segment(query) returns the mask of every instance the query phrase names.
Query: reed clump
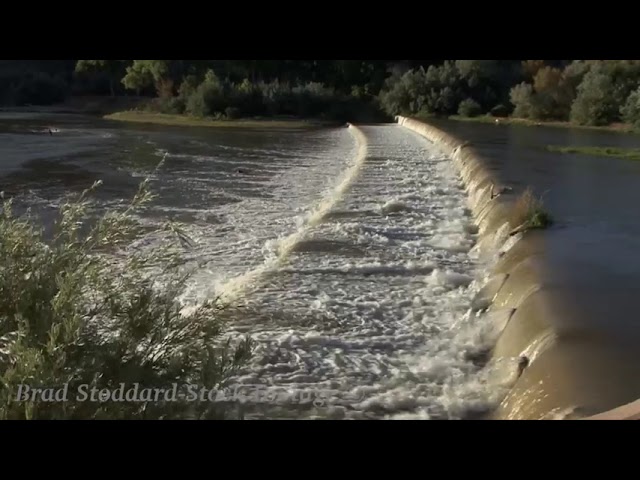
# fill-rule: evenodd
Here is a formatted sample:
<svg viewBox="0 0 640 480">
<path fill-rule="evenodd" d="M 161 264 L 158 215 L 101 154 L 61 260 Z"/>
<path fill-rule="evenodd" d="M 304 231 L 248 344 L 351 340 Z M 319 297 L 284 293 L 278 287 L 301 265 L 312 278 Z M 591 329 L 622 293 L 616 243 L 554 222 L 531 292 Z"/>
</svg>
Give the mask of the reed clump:
<svg viewBox="0 0 640 480">
<path fill-rule="evenodd" d="M 533 190 L 529 187 L 518 197 L 512 208 L 511 214 L 509 222 L 513 229 L 511 235 L 521 232 L 533 229 L 543 229 L 547 228 L 553 224 L 553 219 L 551 215 L 545 208 L 541 198 L 535 196 Z"/>
</svg>

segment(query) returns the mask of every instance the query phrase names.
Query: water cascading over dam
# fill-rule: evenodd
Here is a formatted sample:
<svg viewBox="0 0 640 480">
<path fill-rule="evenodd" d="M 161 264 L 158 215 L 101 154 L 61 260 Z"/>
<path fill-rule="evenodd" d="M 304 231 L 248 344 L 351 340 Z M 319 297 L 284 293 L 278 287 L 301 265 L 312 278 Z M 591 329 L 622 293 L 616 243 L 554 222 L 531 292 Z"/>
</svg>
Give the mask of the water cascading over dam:
<svg viewBox="0 0 640 480">
<path fill-rule="evenodd" d="M 229 381 L 232 407 L 240 405 L 244 418 L 500 419 L 589 418 L 640 398 L 640 329 L 634 315 L 637 297 L 639 232 L 632 208 L 640 199 L 634 190 L 640 167 L 632 163 L 612 163 L 568 158 L 540 154 L 540 145 L 563 142 L 563 134 L 533 128 L 524 132 L 465 122 L 424 123 L 400 117 L 397 124 L 305 129 L 189 129 L 131 126 L 78 117 L 9 119 L 3 134 L 0 188 L 16 196 L 22 207 L 34 207 L 47 219 L 68 192 L 105 180 L 92 208 L 108 208 L 133 195 L 141 177 L 149 177 L 157 200 L 139 216 L 144 225 L 157 226 L 169 219 L 179 222 L 193 243 L 184 256 L 197 270 L 184 297 L 185 303 L 220 297 L 230 304 L 228 335 L 247 334 L 257 342 L 251 363 Z M 550 228 L 511 236 L 510 209 L 522 190 L 537 179 L 536 191 L 550 190 L 550 212 L 559 221 Z M 56 136 L 32 133 L 55 123 L 61 127 Z M 153 247 L 158 238 L 151 236 L 138 245 Z"/>
<path fill-rule="evenodd" d="M 254 361 L 231 382 L 244 391 L 245 415 L 274 418 L 468 418 L 484 414 L 497 404 L 504 392 L 483 364 L 483 356 L 495 340 L 495 315 L 475 316 L 470 307 L 475 296 L 484 284 L 484 265 L 473 248 L 476 229 L 466 203 L 466 196 L 454 165 L 432 142 L 401 126 L 393 125 L 350 126 L 357 147 L 353 156 L 319 203 L 308 208 L 296 230 L 268 243 L 275 254 L 262 265 L 220 284 L 217 294 L 233 293 L 234 302 L 240 303 L 246 319 L 232 322 L 232 333 L 247 332 L 258 342 Z M 505 384 L 513 380 L 518 365 L 508 365 L 498 372 Z M 315 401 L 303 404 L 295 399 L 306 398 Z"/>
<path fill-rule="evenodd" d="M 502 419 L 632 418 L 640 410 L 636 404 L 627 405 L 640 396 L 640 364 L 638 360 L 638 330 L 629 315 L 636 309 L 633 288 L 603 270 L 591 269 L 587 262 L 553 257 L 548 253 L 559 242 L 551 243 L 546 231 L 533 231 L 506 238 L 505 233 L 518 226 L 510 223 L 510 212 L 522 188 L 505 189 L 501 181 L 501 171 L 467 143 L 432 125 L 404 117 L 397 117 L 398 123 L 434 142 L 442 151 L 451 156 L 466 186 L 470 207 L 479 226 L 478 250 L 481 255 L 488 259 L 504 239 L 512 243 L 511 248 L 490 265 L 491 278 L 478 300 L 491 313 L 504 312 L 503 324 L 498 327 L 501 332 L 491 353 L 492 362 L 505 361 L 512 364 L 526 357 L 526 368 L 491 417 Z M 608 413 L 604 413 L 622 405 L 626 407 Z"/>
</svg>

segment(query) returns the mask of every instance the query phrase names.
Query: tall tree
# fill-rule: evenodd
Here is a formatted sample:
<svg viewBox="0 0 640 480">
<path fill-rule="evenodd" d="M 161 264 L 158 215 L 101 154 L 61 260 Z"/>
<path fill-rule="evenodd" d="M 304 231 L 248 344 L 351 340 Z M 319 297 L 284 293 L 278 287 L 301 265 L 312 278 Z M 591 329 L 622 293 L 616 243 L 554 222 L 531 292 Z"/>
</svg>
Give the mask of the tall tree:
<svg viewBox="0 0 640 480">
<path fill-rule="evenodd" d="M 171 76 L 170 60 L 134 60 L 132 65 L 126 68 L 126 74 L 122 80 L 122 82 L 127 89 L 135 89 L 138 93 L 143 89 L 152 85 L 156 88 L 158 95 L 162 97 L 172 96 L 174 82 Z"/>
</svg>

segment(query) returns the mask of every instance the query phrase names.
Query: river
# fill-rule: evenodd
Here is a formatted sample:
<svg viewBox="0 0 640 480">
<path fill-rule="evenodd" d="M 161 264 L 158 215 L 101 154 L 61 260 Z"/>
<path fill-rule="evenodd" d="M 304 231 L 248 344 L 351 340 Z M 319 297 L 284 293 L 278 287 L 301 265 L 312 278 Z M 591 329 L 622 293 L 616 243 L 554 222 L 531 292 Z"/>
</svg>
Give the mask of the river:
<svg viewBox="0 0 640 480">
<path fill-rule="evenodd" d="M 65 195 L 83 190 L 99 179 L 104 182 L 96 194 L 96 209 L 121 205 L 132 197 L 140 181 L 149 176 L 156 199 L 140 220 L 152 227 L 170 219 L 182 224 L 195 245 L 188 255 L 199 267 L 183 299 L 187 303 L 225 295 L 237 309 L 228 326 L 229 334 L 249 334 L 258 346 L 249 365 L 233 379 L 231 393 L 242 400 L 239 414 L 245 418 L 460 419 L 480 416 L 497 406 L 511 378 L 498 378 L 482 362 L 483 354 L 496 339 L 491 316 L 471 314 L 470 303 L 484 282 L 488 265 L 474 254 L 475 231 L 465 192 L 452 162 L 424 138 L 396 124 L 361 126 L 361 143 L 349 128 L 261 129 L 176 127 L 126 124 L 76 115 L 3 114 L 0 118 L 0 189 L 39 212 L 46 223 Z M 543 145 L 604 141 L 593 133 L 447 123 L 447 130 L 470 140 L 491 159 L 510 184 L 528 183 L 541 192 L 560 224 L 552 236 L 550 251 L 563 260 L 569 276 L 599 265 L 606 278 L 627 278 L 638 270 L 639 227 L 632 208 L 640 199 L 640 189 L 633 188 L 640 173 L 640 164 L 618 160 L 561 156 L 544 151 Z M 607 140 L 638 145 L 635 139 L 609 134 Z"/>
<path fill-rule="evenodd" d="M 437 123 L 446 131 L 471 142 L 488 161 L 505 183 L 516 187 L 531 186 L 543 199 L 546 206 L 554 215 L 559 225 L 549 236 L 549 253 L 555 263 L 572 260 L 589 263 L 591 267 L 614 274 L 635 276 L 640 269 L 640 257 L 636 253 L 640 247 L 640 228 L 636 208 L 640 203 L 640 162 L 579 154 L 560 154 L 546 151 L 546 146 L 608 146 L 624 148 L 640 148 L 640 136 L 615 132 L 549 127 L 531 127 L 515 125 L 499 125 L 446 121 Z"/>
</svg>

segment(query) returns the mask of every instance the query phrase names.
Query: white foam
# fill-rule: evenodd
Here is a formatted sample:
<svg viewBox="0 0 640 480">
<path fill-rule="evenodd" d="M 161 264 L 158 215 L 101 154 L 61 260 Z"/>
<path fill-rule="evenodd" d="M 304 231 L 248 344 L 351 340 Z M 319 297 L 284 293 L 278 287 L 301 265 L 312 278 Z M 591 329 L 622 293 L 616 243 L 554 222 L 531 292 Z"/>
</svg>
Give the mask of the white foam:
<svg viewBox="0 0 640 480">
<path fill-rule="evenodd" d="M 473 281 L 473 277 L 467 275 L 449 271 L 442 271 L 438 269 L 433 271 L 431 275 L 428 277 L 428 281 L 431 285 L 453 287 L 468 286 Z"/>
<path fill-rule="evenodd" d="M 170 152 L 169 157 L 198 165 L 177 191 L 202 192 L 202 205 L 181 203 L 156 208 L 160 213 L 198 217 L 184 227 L 195 242 L 189 257 L 202 266 L 184 299 L 187 303 L 222 294 L 240 310 L 229 325 L 229 335 L 250 334 L 258 344 L 250 364 L 231 380 L 232 385 L 241 386 L 247 394 L 244 401 L 246 417 L 315 418 L 461 418 L 494 405 L 500 393 L 494 386 L 497 368 L 482 369 L 477 360 L 496 338 L 496 313 L 479 316 L 470 312 L 471 300 L 483 284 L 484 271 L 471 252 L 475 239 L 465 192 L 458 188 L 459 179 L 454 164 L 425 139 L 397 126 L 362 127 L 363 137 L 354 128 L 319 134 L 317 147 L 305 149 L 305 156 L 267 149 L 253 165 L 252 180 L 228 173 L 230 157 Z M 210 204 L 225 195 L 235 195 L 235 203 Z M 303 396 L 317 402 L 300 403 Z"/>
<path fill-rule="evenodd" d="M 230 278 L 223 283 L 219 282 L 215 284 L 215 296 L 226 302 L 230 302 L 249 289 L 254 288 L 262 275 L 280 266 L 299 241 L 303 239 L 307 229 L 317 225 L 338 201 L 354 180 L 366 157 L 367 143 L 360 130 L 355 127 L 350 128 L 356 142 L 356 150 L 351 163 L 341 174 L 337 183 L 324 196 L 319 203 L 315 204 L 303 217 L 298 216 L 295 220 L 296 229 L 291 233 L 276 239 L 270 239 L 265 242 L 263 252 L 267 252 L 264 263 L 236 277 Z"/>
<path fill-rule="evenodd" d="M 386 202 L 380 209 L 382 214 L 389 214 L 411 210 L 410 206 L 406 203 L 398 199 L 393 199 Z"/>
<path fill-rule="evenodd" d="M 490 370 L 483 370 L 473 360 L 494 338 L 494 325 L 489 317 L 472 315 L 469 311 L 471 300 L 482 285 L 480 267 L 469 253 L 475 237 L 470 233 L 466 194 L 457 187 L 458 179 L 455 166 L 425 139 L 395 126 L 362 127 L 368 141 L 368 153 L 357 173 L 323 211 L 356 212 L 353 216 L 337 216 L 313 223 L 301 222 L 294 242 L 317 240 L 357 247 L 357 254 L 286 250 L 286 256 L 274 253 L 280 260 L 259 282 L 259 288 L 240 298 L 247 309 L 247 317 L 234 323 L 235 331 L 252 333 L 258 346 L 252 363 L 234 381 L 248 387 L 277 393 L 283 390 L 328 395 L 322 407 L 276 404 L 246 407 L 254 416 L 328 418 L 459 418 L 495 404 L 499 395 L 489 386 Z M 268 252 L 277 252 L 276 244 L 269 244 Z M 379 212 L 360 216 L 357 212 Z"/>
</svg>

